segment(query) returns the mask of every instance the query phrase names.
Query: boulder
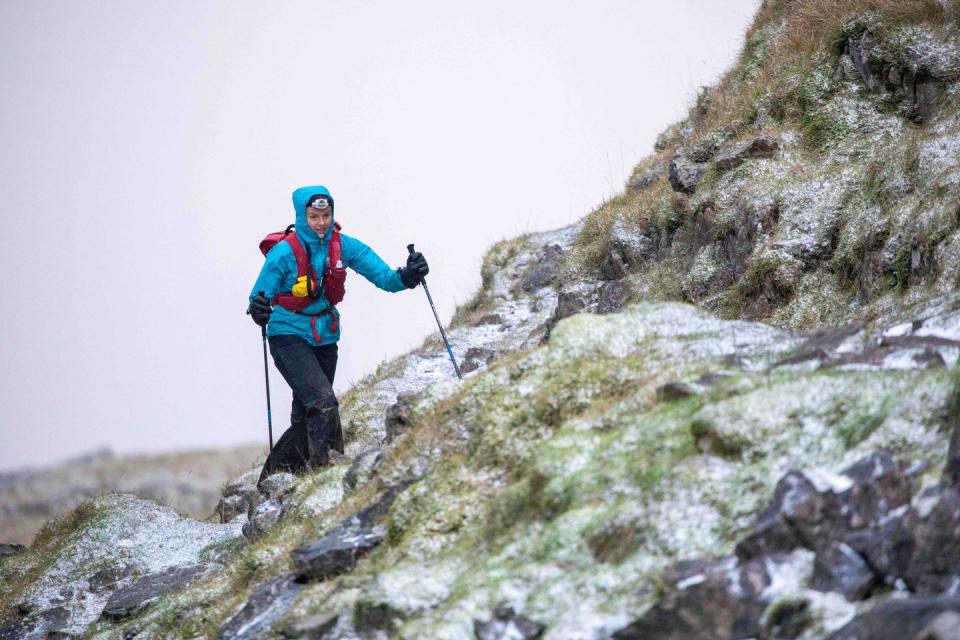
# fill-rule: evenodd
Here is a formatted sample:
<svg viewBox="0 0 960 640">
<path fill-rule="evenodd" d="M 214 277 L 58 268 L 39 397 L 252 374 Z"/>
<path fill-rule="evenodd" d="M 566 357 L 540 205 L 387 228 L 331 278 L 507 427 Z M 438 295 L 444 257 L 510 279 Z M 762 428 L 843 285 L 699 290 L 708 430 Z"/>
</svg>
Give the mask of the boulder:
<svg viewBox="0 0 960 640">
<path fill-rule="evenodd" d="M 0 543 L 0 558 L 9 557 L 17 554 L 25 550 L 25 546 L 20 544 L 12 543 Z"/>
<path fill-rule="evenodd" d="M 285 614 L 304 585 L 297 582 L 293 573 L 284 574 L 256 587 L 242 608 L 223 625 L 217 635 L 218 640 L 258 640 L 268 635 L 271 626 Z"/>
<path fill-rule="evenodd" d="M 688 195 L 692 194 L 703 177 L 707 163 L 694 162 L 682 156 L 678 156 L 671 161 L 669 165 L 669 180 L 674 191 Z"/>
<path fill-rule="evenodd" d="M 515 612 L 513 608 L 504 604 L 499 604 L 494 610 L 491 620 L 484 622 L 474 619 L 474 630 L 477 640 L 534 640 L 541 637 L 545 630 L 545 626 Z"/>
<path fill-rule="evenodd" d="M 562 249 L 558 246 L 552 245 L 547 247 L 539 260 L 525 273 L 520 282 L 520 288 L 526 292 L 531 292 L 551 284 L 554 280 L 560 268 L 562 260 Z"/>
<path fill-rule="evenodd" d="M 913 597 L 904 599 L 889 599 L 857 617 L 833 634 L 828 640 L 919 640 L 919 636 L 927 631 L 932 623 L 946 612 L 960 613 L 960 597 Z"/>
<path fill-rule="evenodd" d="M 375 447 L 362 452 L 356 457 L 346 473 L 343 481 L 344 487 L 347 492 L 351 492 L 368 482 L 383 459 L 383 451 L 380 447 Z"/>
<path fill-rule="evenodd" d="M 191 565 L 183 567 L 173 567 L 159 573 L 146 575 L 128 586 L 114 592 L 108 600 L 102 613 L 102 617 L 113 620 L 120 620 L 138 614 L 161 596 L 181 590 L 206 576 L 212 568 L 207 565 Z"/>
<path fill-rule="evenodd" d="M 779 141 L 767 136 L 759 136 L 750 141 L 735 145 L 718 153 L 714 159 L 715 166 L 721 170 L 728 170 L 738 166 L 748 159 L 773 157 L 780 148 Z"/>
</svg>

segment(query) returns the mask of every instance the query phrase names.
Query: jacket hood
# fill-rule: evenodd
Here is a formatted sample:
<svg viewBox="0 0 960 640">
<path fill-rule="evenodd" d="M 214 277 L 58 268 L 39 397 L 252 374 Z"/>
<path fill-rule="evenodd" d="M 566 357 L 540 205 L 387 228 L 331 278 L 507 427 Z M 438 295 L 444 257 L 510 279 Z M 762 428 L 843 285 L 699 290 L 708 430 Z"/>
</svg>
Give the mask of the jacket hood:
<svg viewBox="0 0 960 640">
<path fill-rule="evenodd" d="M 314 249 L 320 245 L 322 240 L 327 240 L 332 233 L 333 227 L 332 221 L 323 239 L 318 236 L 308 225 L 306 217 L 306 205 L 314 195 L 325 195 L 331 202 L 331 213 L 333 214 L 334 199 L 327 188 L 321 185 L 299 187 L 292 194 L 293 203 L 295 210 L 295 229 L 299 237 Z"/>
</svg>

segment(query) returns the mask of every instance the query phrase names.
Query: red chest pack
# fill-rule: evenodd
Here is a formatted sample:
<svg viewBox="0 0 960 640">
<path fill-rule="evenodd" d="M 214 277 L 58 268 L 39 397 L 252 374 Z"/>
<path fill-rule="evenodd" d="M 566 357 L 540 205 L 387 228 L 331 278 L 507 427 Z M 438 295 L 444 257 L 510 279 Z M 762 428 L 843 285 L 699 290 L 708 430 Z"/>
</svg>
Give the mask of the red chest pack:
<svg viewBox="0 0 960 640">
<path fill-rule="evenodd" d="M 343 260 L 340 231 L 341 225 L 335 222 L 330 237 L 327 257 L 322 278 L 319 278 L 311 262 L 309 252 L 294 230 L 294 225 L 290 225 L 283 231 L 268 234 L 261 242 L 259 246 L 264 256 L 279 242 L 286 242 L 293 251 L 297 266 L 297 280 L 290 292 L 274 295 L 273 303 L 295 313 L 301 313 L 323 294 L 330 306 L 317 314 L 304 314 L 312 316 L 311 325 L 316 341 L 322 342 L 315 326 L 317 317 L 327 315 L 331 317 L 330 331 L 336 332 L 338 327 L 337 315 L 333 311 L 333 307 L 341 302 L 345 295 L 346 269 Z"/>
</svg>

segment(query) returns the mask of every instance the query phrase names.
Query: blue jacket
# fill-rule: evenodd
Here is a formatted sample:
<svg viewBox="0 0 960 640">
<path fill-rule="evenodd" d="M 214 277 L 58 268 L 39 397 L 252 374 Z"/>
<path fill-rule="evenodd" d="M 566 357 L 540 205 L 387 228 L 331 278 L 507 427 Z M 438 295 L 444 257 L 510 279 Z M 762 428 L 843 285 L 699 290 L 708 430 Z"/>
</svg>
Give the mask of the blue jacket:
<svg viewBox="0 0 960 640">
<path fill-rule="evenodd" d="M 341 233 L 341 247 L 344 264 L 381 289 L 391 292 L 396 292 L 406 289 L 396 270 L 387 265 L 376 253 L 361 241 Z M 289 292 L 297 280 L 297 267 L 293 249 L 285 242 L 280 242 L 271 249 L 249 296 L 251 301 L 261 290 L 271 300 L 275 294 Z M 322 239 L 308 226 L 306 216 L 306 204 L 315 194 L 327 195 L 333 203 L 332 196 L 324 186 L 317 185 L 298 188 L 293 193 L 293 202 L 296 214 L 295 230 L 300 240 L 308 248 L 312 264 L 318 275 L 322 275 L 326 264 L 329 241 L 333 228 L 333 223 Z M 310 315 L 322 312 L 331 306 L 323 295 L 300 313 L 295 313 L 276 305 L 267 326 L 267 335 L 294 335 L 302 337 L 311 345 L 319 345 L 312 332 Z M 322 344 L 331 344 L 337 342 L 340 336 L 339 312 L 335 308 L 331 314 L 317 317 L 316 327 L 322 339 Z M 336 331 L 330 329 L 335 325 Z"/>
</svg>

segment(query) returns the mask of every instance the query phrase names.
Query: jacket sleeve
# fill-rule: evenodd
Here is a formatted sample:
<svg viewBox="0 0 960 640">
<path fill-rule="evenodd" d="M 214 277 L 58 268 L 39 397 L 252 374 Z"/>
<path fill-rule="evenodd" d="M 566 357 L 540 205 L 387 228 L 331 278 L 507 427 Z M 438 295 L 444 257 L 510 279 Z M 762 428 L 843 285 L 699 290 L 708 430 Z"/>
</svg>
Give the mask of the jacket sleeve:
<svg viewBox="0 0 960 640">
<path fill-rule="evenodd" d="M 268 252 L 265 262 L 249 295 L 250 302 L 262 290 L 269 300 L 279 292 L 284 278 L 289 270 L 291 260 L 295 261 L 292 250 L 286 243 L 282 242 L 276 245 Z"/>
<path fill-rule="evenodd" d="M 354 238 L 341 234 L 341 246 L 346 265 L 361 275 L 377 287 L 385 291 L 396 292 L 407 289 L 400 278 L 398 273 L 388 265 L 368 246 Z"/>
</svg>

